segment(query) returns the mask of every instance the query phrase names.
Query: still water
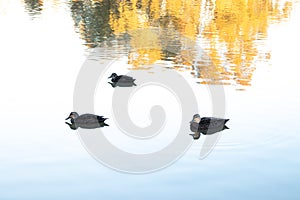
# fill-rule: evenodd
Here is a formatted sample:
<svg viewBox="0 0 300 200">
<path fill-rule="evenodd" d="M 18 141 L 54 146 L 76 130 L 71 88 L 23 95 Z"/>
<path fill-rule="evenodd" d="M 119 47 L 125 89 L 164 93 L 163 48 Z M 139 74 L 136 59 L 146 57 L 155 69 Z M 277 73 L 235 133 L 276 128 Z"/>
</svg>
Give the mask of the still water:
<svg viewBox="0 0 300 200">
<path fill-rule="evenodd" d="M 296 120 L 300 118 L 299 67 L 300 3 L 296 0 L 280 0 L 276 1 L 262 0 L 226 0 L 220 1 L 196 0 L 190 1 L 178 0 L 135 0 L 131 1 L 85 0 L 0 0 L 0 58 L 1 123 L 0 158 L 1 162 L 0 199 L 184 199 L 299 199 L 300 161 L 299 157 L 300 125 Z M 98 54 L 96 61 L 117 59 L 104 74 L 105 80 L 112 72 L 127 73 L 132 70 L 148 72 L 151 77 L 157 73 L 151 66 L 160 62 L 162 73 L 175 70 L 189 83 L 195 94 L 201 115 L 210 116 L 213 112 L 208 86 L 224 86 L 226 101 L 226 118 L 231 118 L 227 125 L 231 128 L 223 132 L 213 151 L 204 159 L 199 159 L 200 150 L 207 136 L 202 136 L 192 144 L 182 157 L 169 167 L 150 174 L 136 175 L 117 172 L 100 164 L 84 148 L 77 134 L 65 124 L 64 120 L 73 109 L 73 91 L 79 71 L 96 47 L 107 52 Z M 141 126 L 149 125 L 149 111 L 152 105 L 160 104 L 165 108 L 168 121 L 164 127 L 165 135 L 174 135 L 180 124 L 180 107 L 175 97 L 156 86 L 142 91 L 134 96 L 128 108 L 132 121 Z M 102 78 L 95 94 L 95 113 L 107 116 L 110 126 L 103 128 L 104 136 L 120 148 L 129 152 L 138 150 L 145 153 L 162 148 L 164 144 L 149 142 L 143 146 L 133 143 L 122 136 L 111 111 L 111 101 L 113 88 Z M 170 139 L 166 137 L 159 142 Z"/>
</svg>

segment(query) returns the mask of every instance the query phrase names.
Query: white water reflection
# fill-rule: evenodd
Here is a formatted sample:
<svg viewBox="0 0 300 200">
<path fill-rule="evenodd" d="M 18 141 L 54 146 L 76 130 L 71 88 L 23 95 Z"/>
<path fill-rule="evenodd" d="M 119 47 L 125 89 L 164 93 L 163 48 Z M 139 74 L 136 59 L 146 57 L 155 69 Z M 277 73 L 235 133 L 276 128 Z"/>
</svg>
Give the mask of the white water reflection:
<svg viewBox="0 0 300 200">
<path fill-rule="evenodd" d="M 199 160 L 199 151 L 204 140 L 196 141 L 183 158 L 170 167 L 157 173 L 140 176 L 134 176 L 115 172 L 96 162 L 84 149 L 80 143 L 76 134 L 64 124 L 64 119 L 72 110 L 73 89 L 77 74 L 85 58 L 86 51 L 82 41 L 74 31 L 72 18 L 68 12 L 69 6 L 64 3 L 56 7 L 47 7 L 45 1 L 42 13 L 33 19 L 24 12 L 23 5 L 16 1 L 1 1 L 0 18 L 1 29 L 0 36 L 0 86 L 1 96 L 0 105 L 1 137 L 0 154 L 1 166 L 0 195 L 1 199 L 100 199 L 118 199 L 122 198 L 135 199 L 169 199 L 197 199 L 201 197 L 205 199 L 248 199 L 283 198 L 296 199 L 298 195 L 299 163 L 299 130 L 300 96 L 298 90 L 299 82 L 299 60 L 298 55 L 300 43 L 299 15 L 300 11 L 299 5 L 295 6 L 290 19 L 283 24 L 270 25 L 268 43 L 272 52 L 271 64 L 258 63 L 262 66 L 257 68 L 253 76 L 252 85 L 245 91 L 236 91 L 236 87 L 226 86 L 227 117 L 231 119 L 227 125 L 231 128 L 224 133 L 212 154 L 203 160 Z M 211 116 L 211 111 L 206 86 L 196 84 L 197 79 L 192 79 L 188 72 L 182 72 L 191 83 L 201 104 L 200 111 L 202 115 Z"/>
</svg>

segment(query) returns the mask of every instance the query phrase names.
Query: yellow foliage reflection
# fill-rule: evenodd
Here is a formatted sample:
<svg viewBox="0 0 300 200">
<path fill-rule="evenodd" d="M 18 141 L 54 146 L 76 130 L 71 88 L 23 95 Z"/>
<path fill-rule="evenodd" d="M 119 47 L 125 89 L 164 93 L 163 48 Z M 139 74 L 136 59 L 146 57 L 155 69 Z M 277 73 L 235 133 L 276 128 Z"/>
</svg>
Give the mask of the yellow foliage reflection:
<svg viewBox="0 0 300 200">
<path fill-rule="evenodd" d="M 160 60 L 171 60 L 175 70 L 191 70 L 191 74 L 199 79 L 199 83 L 206 84 L 230 84 L 247 86 L 251 84 L 252 75 L 255 70 L 256 62 L 269 60 L 272 53 L 262 48 L 268 33 L 269 24 L 280 22 L 288 18 L 293 5 L 291 0 L 197 0 L 99 0 L 87 1 L 73 0 L 71 4 L 72 15 L 82 37 L 91 48 L 110 38 L 126 40 L 125 44 L 129 45 L 128 62 L 136 69 L 144 69 L 142 65 L 148 65 Z M 205 50 L 200 60 L 194 48 L 187 48 L 185 44 L 186 37 L 189 39 L 189 45 L 195 46 L 199 45 Z M 167 32 L 157 33 L 151 29 L 158 28 Z M 172 46 L 172 51 L 167 50 Z"/>
<path fill-rule="evenodd" d="M 246 85 L 250 85 L 255 66 L 254 62 L 259 58 L 269 58 L 269 52 L 258 51 L 258 41 L 267 38 L 267 29 L 270 23 L 274 22 L 278 22 L 288 17 L 292 6 L 291 2 L 285 2 L 284 6 L 281 6 L 279 1 L 274 2 L 266 0 L 219 0 L 204 9 L 211 10 L 212 20 L 206 23 L 202 36 L 207 39 L 207 51 L 213 63 L 215 69 L 214 74 L 218 73 L 223 75 L 224 71 L 231 72 L 225 76 L 231 77 L 231 79 L 221 76 L 215 80 L 216 83 L 227 82 L 226 80 L 234 81 L 233 84 Z M 205 68 L 205 66 L 198 65 L 197 68 Z"/>
</svg>

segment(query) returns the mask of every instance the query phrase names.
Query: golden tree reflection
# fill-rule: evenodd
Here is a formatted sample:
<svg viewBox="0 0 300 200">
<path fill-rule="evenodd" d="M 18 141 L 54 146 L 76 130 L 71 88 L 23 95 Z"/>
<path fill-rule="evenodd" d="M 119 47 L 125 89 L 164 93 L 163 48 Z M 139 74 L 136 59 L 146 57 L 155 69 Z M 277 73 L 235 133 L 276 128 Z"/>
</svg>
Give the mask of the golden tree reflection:
<svg viewBox="0 0 300 200">
<path fill-rule="evenodd" d="M 288 17 L 292 6 L 291 2 L 285 2 L 284 6 L 280 7 L 278 1 L 274 2 L 266 0 L 251 0 L 247 1 L 243 0 L 218 0 L 213 4 L 204 8 L 213 16 L 212 20 L 208 21 L 205 25 L 204 31 L 202 35 L 206 40 L 206 48 L 209 55 L 212 60 L 212 64 L 211 68 L 215 68 L 215 70 L 211 70 L 216 74 L 220 74 L 219 78 L 215 79 L 216 83 L 228 83 L 228 80 L 234 81 L 233 84 L 246 85 L 250 85 L 255 66 L 254 62 L 260 58 L 269 58 L 269 52 L 263 51 L 258 51 L 258 41 L 267 38 L 267 29 L 270 23 L 275 22 L 280 22 Z M 204 68 L 207 66 L 197 65 L 197 68 Z M 231 79 L 225 78 L 224 74 Z M 207 77 L 200 76 L 200 78 L 205 78 Z"/>
<path fill-rule="evenodd" d="M 208 84 L 231 84 L 247 86 L 251 84 L 252 77 L 257 62 L 269 60 L 271 53 L 263 48 L 264 42 L 268 35 L 268 28 L 270 24 L 280 22 L 288 18 L 293 5 L 291 0 L 214 0 L 114 0 L 99 0 L 87 1 L 73 0 L 70 5 L 75 25 L 88 46 L 93 47 L 112 38 L 113 40 L 121 38 L 127 42 L 123 43 L 130 49 L 128 53 L 128 62 L 136 69 L 144 69 L 144 65 L 152 64 L 160 60 L 167 60 L 172 61 L 174 70 L 190 70 L 193 75 L 199 79 L 199 83 Z M 204 54 L 199 56 L 195 45 L 200 45 L 204 50 Z M 158 28 L 165 31 L 164 33 L 156 31 L 152 28 Z M 186 46 L 186 37 L 189 44 L 193 48 Z"/>
</svg>

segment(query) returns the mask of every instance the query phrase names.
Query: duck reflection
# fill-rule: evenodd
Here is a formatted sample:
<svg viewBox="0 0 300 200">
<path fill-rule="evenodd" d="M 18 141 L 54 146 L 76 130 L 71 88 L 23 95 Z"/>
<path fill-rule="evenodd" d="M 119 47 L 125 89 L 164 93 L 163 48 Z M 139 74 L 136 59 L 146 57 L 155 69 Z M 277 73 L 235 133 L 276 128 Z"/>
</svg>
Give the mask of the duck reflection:
<svg viewBox="0 0 300 200">
<path fill-rule="evenodd" d="M 108 82 L 113 88 L 118 87 L 132 87 L 137 85 L 133 82 L 124 83 L 120 82 Z"/>
<path fill-rule="evenodd" d="M 104 122 L 106 121 L 105 120 L 109 118 L 105 118 L 102 116 L 100 116 L 92 114 L 87 114 L 79 115 L 79 114 L 75 112 L 71 112 L 70 114 L 65 120 L 71 119 L 71 123 L 66 122 L 64 123 L 68 124 L 71 129 L 75 130 L 79 128 L 87 129 L 91 129 L 100 128 L 106 126 L 110 126 Z"/>
<path fill-rule="evenodd" d="M 124 75 L 119 75 L 119 77 L 116 73 L 112 73 L 110 77 L 107 77 L 110 79 L 111 77 L 111 82 L 107 82 L 114 88 L 118 86 L 119 87 L 132 87 L 137 85 L 133 82 L 137 79 L 135 79 L 132 77 Z"/>
<path fill-rule="evenodd" d="M 228 119 L 217 118 L 211 117 L 203 117 L 201 118 L 199 114 L 195 114 L 193 117 L 192 121 L 190 123 L 190 130 L 195 133 L 194 134 L 190 134 L 193 138 L 195 140 L 199 139 L 201 135 L 201 133 L 205 135 L 211 135 L 218 132 L 222 131 L 226 129 L 230 129 L 224 124 L 230 120 Z"/>
</svg>

